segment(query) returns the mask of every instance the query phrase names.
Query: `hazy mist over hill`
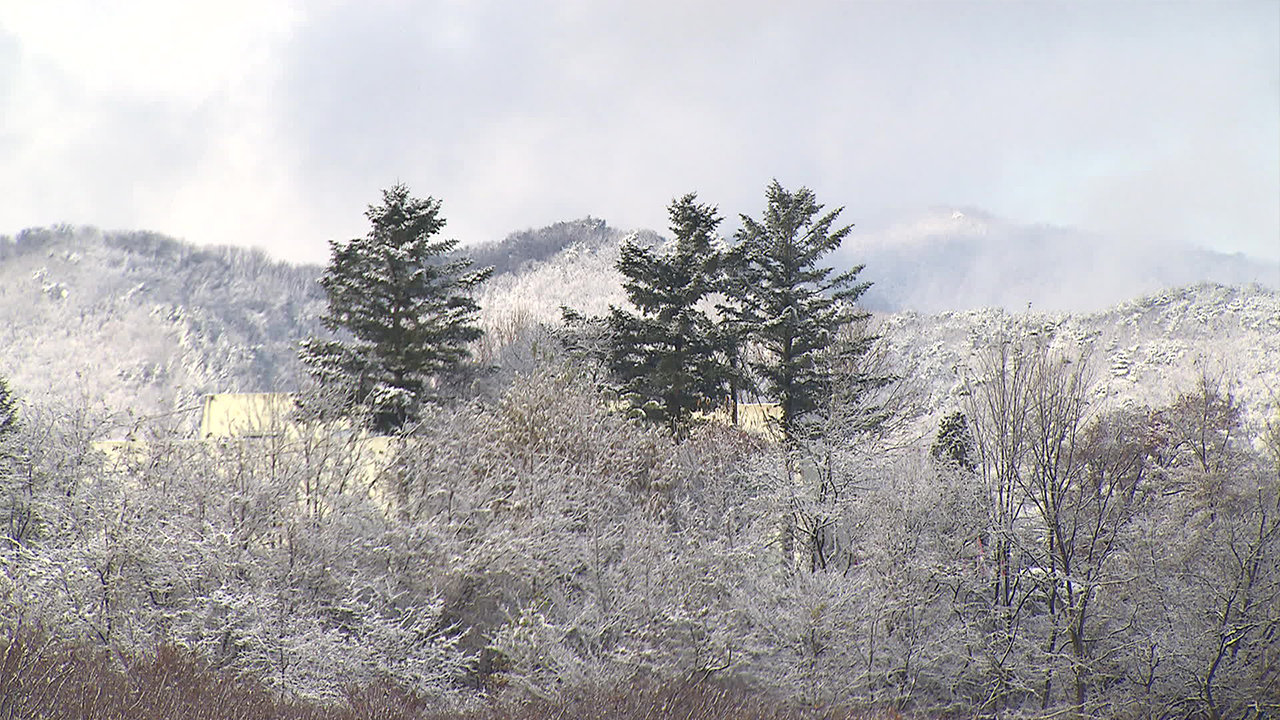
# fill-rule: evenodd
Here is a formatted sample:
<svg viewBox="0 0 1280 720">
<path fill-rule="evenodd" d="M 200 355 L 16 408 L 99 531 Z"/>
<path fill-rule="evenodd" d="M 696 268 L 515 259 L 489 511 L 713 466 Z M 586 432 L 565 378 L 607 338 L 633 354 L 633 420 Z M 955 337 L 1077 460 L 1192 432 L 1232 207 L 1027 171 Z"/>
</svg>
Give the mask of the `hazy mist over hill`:
<svg viewBox="0 0 1280 720">
<path fill-rule="evenodd" d="M 1176 242 L 1142 243 L 1068 228 L 1014 222 L 974 209 L 937 208 L 924 213 L 907 214 L 857 225 L 836 256 L 843 265 L 866 264 L 864 279 L 876 282 L 863 300 L 871 308 L 888 311 L 909 310 L 932 313 L 988 307 L 1066 312 L 1097 311 L 1125 300 L 1171 287 L 1206 282 L 1234 285 L 1256 283 L 1280 289 L 1280 263 L 1207 250 Z"/>
</svg>

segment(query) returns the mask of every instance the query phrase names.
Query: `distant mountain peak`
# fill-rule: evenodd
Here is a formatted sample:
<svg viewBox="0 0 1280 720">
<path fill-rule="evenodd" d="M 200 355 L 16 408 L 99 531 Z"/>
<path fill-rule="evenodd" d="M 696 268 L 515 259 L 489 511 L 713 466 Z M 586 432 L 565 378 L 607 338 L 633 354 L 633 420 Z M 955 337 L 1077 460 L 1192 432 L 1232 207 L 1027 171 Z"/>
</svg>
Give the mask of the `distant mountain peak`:
<svg viewBox="0 0 1280 720">
<path fill-rule="evenodd" d="M 936 207 L 922 213 L 902 214 L 878 221 L 856 225 L 850 239 L 852 245 L 873 246 L 915 246 L 935 243 L 939 239 L 985 237 L 1002 223 L 993 216 L 978 209 L 957 207 Z"/>
</svg>

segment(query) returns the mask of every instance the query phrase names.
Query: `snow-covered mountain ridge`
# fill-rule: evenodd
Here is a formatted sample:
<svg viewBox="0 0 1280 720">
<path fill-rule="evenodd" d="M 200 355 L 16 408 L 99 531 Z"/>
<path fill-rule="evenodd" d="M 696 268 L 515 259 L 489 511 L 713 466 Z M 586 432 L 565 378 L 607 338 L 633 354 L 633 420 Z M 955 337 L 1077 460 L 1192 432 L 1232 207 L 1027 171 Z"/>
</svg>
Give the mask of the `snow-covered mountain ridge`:
<svg viewBox="0 0 1280 720">
<path fill-rule="evenodd" d="M 296 388 L 301 370 L 296 361 L 297 341 L 316 333 L 324 299 L 315 281 L 322 269 L 274 262 L 258 252 L 229 248 L 201 248 L 150 233 L 104 233 L 89 229 L 59 228 L 29 232 L 0 244 L 0 370 L 21 392 L 85 397 L 148 415 L 187 406 L 202 393 L 233 391 L 282 391 Z M 1083 339 L 1092 350 L 1099 394 L 1109 401 L 1160 404 L 1193 384 L 1199 370 L 1227 373 L 1238 381 L 1240 394 L 1258 414 L 1280 389 L 1280 292 L 1265 285 L 1198 283 L 1144 293 L 1092 312 L 1060 312 L 1034 302 L 1030 309 L 959 309 L 940 312 L 876 312 L 877 327 L 889 343 L 897 371 L 916 384 L 924 412 L 931 414 L 956 406 L 963 376 L 979 348 L 1016 331 L 1052 332 L 1060 343 Z M 505 268 L 479 292 L 483 321 L 490 329 L 559 321 L 561 305 L 596 315 L 625 300 L 615 265 L 622 242 L 659 243 L 655 232 L 626 233 L 589 218 L 515 234 L 502 244 L 472 249 L 485 262 L 501 258 Z M 965 210 L 962 217 L 936 217 L 922 221 L 930 233 L 954 232 L 970 237 L 990 237 L 990 219 Z M 863 277 L 884 286 L 883 269 L 869 259 Z M 918 225 L 900 230 L 912 242 L 930 244 Z M 1066 278 L 1059 289 L 1063 295 L 1087 295 Z"/>
<path fill-rule="evenodd" d="M 39 397 L 49 395 L 78 403 L 104 403 L 113 409 L 151 415 L 189 406 L 206 392 L 285 390 L 297 388 L 298 369 L 297 339 L 320 331 L 318 317 L 325 307 L 317 279 L 321 269 L 275 262 L 260 252 L 236 248 L 203 248 L 148 232 L 102 232 L 92 228 L 62 227 L 25 231 L 12 240 L 0 237 L 0 373 L 23 393 Z"/>
<path fill-rule="evenodd" d="M 1008 312 L 995 308 L 935 314 L 907 313 L 877 314 L 878 330 L 889 342 L 896 367 L 925 395 L 927 406 L 937 413 L 959 406 L 964 380 L 977 355 L 992 344 L 1024 333 L 1036 333 L 1065 349 L 1088 352 L 1093 366 L 1095 400 L 1104 405 L 1161 405 L 1194 386 L 1202 372 L 1230 382 L 1256 422 L 1280 397 L 1280 292 L 1258 285 L 1235 287 L 1204 283 L 1160 291 L 1093 313 Z"/>
</svg>

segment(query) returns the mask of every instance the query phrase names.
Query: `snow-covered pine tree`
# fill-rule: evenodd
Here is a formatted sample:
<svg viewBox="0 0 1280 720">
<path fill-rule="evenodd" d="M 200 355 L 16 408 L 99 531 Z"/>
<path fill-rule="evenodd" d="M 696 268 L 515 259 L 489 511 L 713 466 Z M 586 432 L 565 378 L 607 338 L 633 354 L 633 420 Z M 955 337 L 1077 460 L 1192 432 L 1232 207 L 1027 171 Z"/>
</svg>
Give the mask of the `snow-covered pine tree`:
<svg viewBox="0 0 1280 720">
<path fill-rule="evenodd" d="M 17 430 L 17 420 L 18 410 L 16 401 L 6 379 L 0 375 L 0 438 L 12 433 Z"/>
<path fill-rule="evenodd" d="M 366 236 L 345 242 L 331 241 L 331 260 L 320 282 L 328 297 L 328 312 L 320 320 L 326 328 L 340 335 L 337 339 L 311 339 L 303 342 L 301 358 L 320 385 L 341 388 L 351 408 L 367 414 L 375 431 L 395 431 L 414 419 L 421 404 L 439 396 L 438 383 L 457 373 L 469 354 L 467 346 L 483 334 L 475 322 L 479 306 L 469 293 L 492 274 L 492 267 L 473 271 L 470 258 L 448 259 L 458 240 L 436 237 L 445 224 L 439 200 L 412 198 L 403 183 L 383 191 L 383 203 L 369 206 L 366 215 L 373 226 Z"/>
<path fill-rule="evenodd" d="M 943 418 L 929 454 L 937 461 L 970 472 L 976 471 L 974 440 L 965 414 L 956 409 Z"/>
<path fill-rule="evenodd" d="M 611 343 L 608 362 L 624 397 L 651 420 L 662 423 L 677 437 L 683 435 L 695 409 L 722 401 L 728 394 L 730 373 L 726 352 L 730 338 L 709 314 L 707 300 L 722 288 L 721 253 L 715 244 L 715 232 L 721 220 L 714 206 L 700 204 L 692 192 L 673 201 L 668 208 L 676 246 L 665 253 L 630 242 L 623 246 L 617 268 L 625 276 L 624 289 L 638 313 L 612 306 L 608 315 Z"/>
<path fill-rule="evenodd" d="M 857 280 L 861 265 L 833 277 L 833 268 L 818 265 L 824 256 L 838 248 L 853 226 L 833 227 L 843 207 L 820 215 L 823 207 L 807 187 L 789 193 L 775 179 L 766 189 L 766 209 L 761 222 L 742 214 L 742 227 L 736 235 L 738 243 L 727 256 L 732 292 L 737 301 L 724 309 L 742 334 L 761 350 L 748 366 L 764 382 L 766 394 L 780 405 L 783 436 L 789 445 L 801 439 L 802 420 L 831 396 L 837 357 L 867 353 L 870 343 L 838 343 L 839 329 L 867 316 L 851 305 L 872 285 Z"/>
</svg>

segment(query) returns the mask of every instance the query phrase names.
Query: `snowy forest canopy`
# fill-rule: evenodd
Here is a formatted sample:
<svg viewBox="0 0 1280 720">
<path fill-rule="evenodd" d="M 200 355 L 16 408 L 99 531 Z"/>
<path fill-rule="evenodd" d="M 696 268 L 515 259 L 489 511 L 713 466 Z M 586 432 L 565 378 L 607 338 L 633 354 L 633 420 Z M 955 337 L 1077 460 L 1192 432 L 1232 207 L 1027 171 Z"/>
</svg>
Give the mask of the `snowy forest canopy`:
<svg viewBox="0 0 1280 720">
<path fill-rule="evenodd" d="M 930 374 L 908 365 L 911 322 L 863 318 L 847 328 L 866 349 L 841 363 L 806 432 L 787 442 L 722 421 L 693 422 L 683 435 L 619 411 L 605 358 L 565 348 L 564 331 L 527 313 L 484 314 L 489 289 L 480 291 L 482 338 L 470 347 L 480 365 L 494 367 L 455 402 L 426 404 L 369 477 L 364 439 L 345 420 L 312 419 L 307 432 L 219 442 L 193 440 L 179 421 L 130 419 L 84 394 L 30 398 L 7 387 L 0 425 L 0 616 L 13 648 L 19 628 L 40 624 L 59 639 L 109 650 L 123 658 L 178 644 L 229 677 L 254 678 L 287 696 L 342 703 L 349 686 L 384 684 L 426 698 L 431 708 L 464 708 L 496 698 L 545 698 L 639 682 L 733 684 L 788 707 L 955 716 L 1245 717 L 1277 712 L 1280 614 L 1280 436 L 1275 398 L 1246 392 L 1230 368 L 1166 348 L 1161 373 L 1181 379 L 1168 395 L 1138 401 L 1115 390 L 1141 376 L 1140 354 L 1036 315 L 983 316 L 945 393 L 922 384 Z M 134 323 L 158 316 L 173 327 L 191 362 L 141 365 L 166 382 L 215 383 L 228 372 L 197 359 L 226 348 L 254 348 L 238 358 L 329 402 L 283 350 L 272 351 L 275 288 L 288 285 L 292 340 L 318 333 L 317 269 L 288 267 L 236 251 L 199 251 L 167 239 L 138 236 L 67 248 L 55 232 L 46 240 L 24 239 L 0 268 L 38 260 L 46 275 L 31 280 L 41 318 L 66 322 L 73 307 L 92 332 L 135 331 L 140 345 L 156 341 Z M 1245 317 L 1275 298 L 1264 293 L 1175 306 L 1207 326 Z M 513 265 L 512 282 L 538 271 L 563 272 L 567 249 L 580 261 L 604 263 L 595 246 L 576 241 Z M 129 426 L 125 453 L 104 453 L 92 444 Z M 82 273 L 86 258 L 120 264 L 121 275 Z M 26 285 L 10 284 L 0 301 L 27 305 Z M 142 304 L 140 295 L 183 292 L 182 302 Z M 115 304 L 74 306 L 95 286 Z M 167 280 L 148 265 L 186 268 Z M 1172 344 L 1175 323 L 1165 315 L 1161 338 Z M 866 386 L 866 377 L 900 379 Z"/>
</svg>

